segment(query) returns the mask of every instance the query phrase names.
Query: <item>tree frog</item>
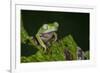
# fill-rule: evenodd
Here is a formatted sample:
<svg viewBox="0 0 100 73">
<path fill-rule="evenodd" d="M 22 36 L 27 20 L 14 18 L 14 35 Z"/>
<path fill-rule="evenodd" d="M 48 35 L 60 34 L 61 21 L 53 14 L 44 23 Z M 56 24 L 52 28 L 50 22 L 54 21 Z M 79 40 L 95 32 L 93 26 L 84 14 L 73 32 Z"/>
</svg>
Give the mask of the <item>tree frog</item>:
<svg viewBox="0 0 100 73">
<path fill-rule="evenodd" d="M 49 45 L 49 41 L 53 39 L 55 42 L 57 40 L 57 36 L 56 31 L 58 30 L 59 24 L 56 22 L 53 23 L 43 24 L 42 27 L 41 26 L 36 35 L 36 38 L 39 43 L 44 49 L 46 52 L 47 46 L 48 43 Z"/>
</svg>

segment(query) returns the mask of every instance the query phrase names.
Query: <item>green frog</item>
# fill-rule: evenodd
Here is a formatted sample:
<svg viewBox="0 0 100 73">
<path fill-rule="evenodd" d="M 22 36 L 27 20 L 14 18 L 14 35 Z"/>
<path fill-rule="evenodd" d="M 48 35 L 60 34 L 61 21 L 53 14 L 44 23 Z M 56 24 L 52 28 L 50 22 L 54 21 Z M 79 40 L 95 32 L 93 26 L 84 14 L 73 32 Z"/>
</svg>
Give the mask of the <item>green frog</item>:
<svg viewBox="0 0 100 73">
<path fill-rule="evenodd" d="M 53 42 L 57 40 L 57 36 L 56 31 L 58 30 L 59 24 L 56 22 L 52 22 L 54 23 L 43 24 L 42 27 L 41 26 L 36 35 L 37 42 L 43 47 L 46 52 L 47 49 L 47 45 L 51 45 L 50 44 L 51 39 Z"/>
</svg>

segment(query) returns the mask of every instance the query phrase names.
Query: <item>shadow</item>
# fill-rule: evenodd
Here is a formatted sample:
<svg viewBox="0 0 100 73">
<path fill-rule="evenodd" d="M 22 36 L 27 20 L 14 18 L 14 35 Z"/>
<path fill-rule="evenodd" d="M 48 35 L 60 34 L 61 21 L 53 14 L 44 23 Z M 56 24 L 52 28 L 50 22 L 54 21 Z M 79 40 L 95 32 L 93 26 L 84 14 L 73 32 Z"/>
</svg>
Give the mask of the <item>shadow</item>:
<svg viewBox="0 0 100 73">
<path fill-rule="evenodd" d="M 9 72 L 7 73 L 11 73 L 11 70 L 9 69 L 5 71 Z"/>
<path fill-rule="evenodd" d="M 27 57 L 32 55 L 36 53 L 38 50 L 34 47 L 32 45 L 21 43 L 21 56 L 26 56 Z"/>
</svg>

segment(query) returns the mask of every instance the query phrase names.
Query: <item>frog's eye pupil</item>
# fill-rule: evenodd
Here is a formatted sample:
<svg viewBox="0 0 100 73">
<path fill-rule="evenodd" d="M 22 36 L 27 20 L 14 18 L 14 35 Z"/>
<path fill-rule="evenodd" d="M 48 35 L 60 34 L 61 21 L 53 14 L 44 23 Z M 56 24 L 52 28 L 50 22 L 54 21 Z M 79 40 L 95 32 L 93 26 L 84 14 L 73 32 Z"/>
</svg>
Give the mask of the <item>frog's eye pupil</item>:
<svg viewBox="0 0 100 73">
<path fill-rule="evenodd" d="M 46 24 L 44 24 L 43 27 L 43 29 L 48 29 L 48 25 Z"/>
</svg>

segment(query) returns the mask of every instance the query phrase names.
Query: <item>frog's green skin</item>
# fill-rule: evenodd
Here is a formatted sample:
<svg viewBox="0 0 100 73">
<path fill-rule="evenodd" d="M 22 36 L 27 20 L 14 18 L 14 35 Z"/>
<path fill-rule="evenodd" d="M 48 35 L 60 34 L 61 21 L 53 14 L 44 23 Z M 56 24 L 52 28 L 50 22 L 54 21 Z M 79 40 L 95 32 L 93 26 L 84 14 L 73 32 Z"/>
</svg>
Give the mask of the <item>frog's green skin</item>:
<svg viewBox="0 0 100 73">
<path fill-rule="evenodd" d="M 44 49 L 46 52 L 47 47 L 45 43 L 49 41 L 50 41 L 50 38 L 51 40 L 54 35 L 54 41 L 58 40 L 57 39 L 57 34 L 55 32 L 58 30 L 59 24 L 56 22 L 52 23 L 42 25 L 42 26 L 38 31 L 36 35 L 37 40 L 39 43 Z"/>
</svg>

